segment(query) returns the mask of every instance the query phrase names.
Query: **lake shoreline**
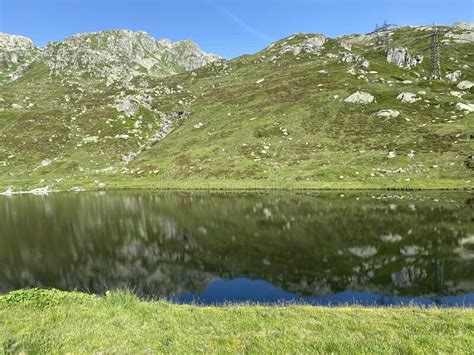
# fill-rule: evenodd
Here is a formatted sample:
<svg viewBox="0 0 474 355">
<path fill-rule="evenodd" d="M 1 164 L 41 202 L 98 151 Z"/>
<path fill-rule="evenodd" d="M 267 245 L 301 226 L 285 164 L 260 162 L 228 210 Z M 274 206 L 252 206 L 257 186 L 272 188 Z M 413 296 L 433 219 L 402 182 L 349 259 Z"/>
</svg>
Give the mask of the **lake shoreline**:
<svg viewBox="0 0 474 355">
<path fill-rule="evenodd" d="M 410 184 L 386 181 L 365 183 L 351 181 L 343 182 L 290 181 L 234 180 L 210 180 L 206 181 L 178 180 L 158 180 L 146 179 L 116 180 L 100 179 L 93 177 L 87 181 L 67 180 L 58 182 L 54 181 L 44 181 L 39 183 L 32 180 L 1 180 L 0 185 L 0 196 L 28 194 L 45 195 L 50 193 L 65 192 L 138 190 L 175 191 L 201 191 L 206 192 L 225 191 L 238 193 L 242 192 L 295 191 L 327 191 L 334 192 L 352 191 L 356 192 L 371 191 L 452 191 L 472 191 L 473 187 L 470 181 L 435 180 L 431 181 L 414 181 Z"/>
<path fill-rule="evenodd" d="M 387 352 L 468 353 L 472 350 L 474 339 L 471 329 L 474 325 L 474 308 L 447 309 L 412 307 L 327 307 L 298 305 L 289 306 L 232 305 L 221 307 L 207 306 L 179 305 L 161 301 L 142 301 L 130 292 L 108 292 L 104 297 L 76 292 L 32 289 L 15 291 L 0 297 L 0 343 L 4 350 L 16 352 L 88 352 L 107 351 L 130 352 L 134 351 L 183 352 L 209 351 L 216 352 L 329 352 L 334 351 L 383 353 Z"/>
</svg>

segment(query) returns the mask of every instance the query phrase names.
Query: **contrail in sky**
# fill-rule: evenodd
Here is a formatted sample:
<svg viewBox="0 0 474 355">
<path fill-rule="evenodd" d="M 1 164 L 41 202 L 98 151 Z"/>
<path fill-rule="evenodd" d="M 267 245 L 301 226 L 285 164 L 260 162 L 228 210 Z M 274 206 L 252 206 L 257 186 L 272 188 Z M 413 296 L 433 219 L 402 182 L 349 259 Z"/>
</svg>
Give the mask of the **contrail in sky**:
<svg viewBox="0 0 474 355">
<path fill-rule="evenodd" d="M 255 37 L 263 41 L 270 42 L 274 41 L 274 39 L 270 36 L 258 30 L 246 22 L 235 14 L 229 10 L 223 7 L 218 7 L 218 10 L 227 16 L 241 28 L 251 34 Z"/>
</svg>

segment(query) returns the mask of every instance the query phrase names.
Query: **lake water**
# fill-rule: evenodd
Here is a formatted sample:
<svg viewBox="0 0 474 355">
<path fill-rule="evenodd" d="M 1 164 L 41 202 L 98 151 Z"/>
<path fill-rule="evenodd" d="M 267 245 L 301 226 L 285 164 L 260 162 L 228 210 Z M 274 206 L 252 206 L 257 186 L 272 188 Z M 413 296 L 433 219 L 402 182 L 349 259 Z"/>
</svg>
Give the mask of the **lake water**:
<svg viewBox="0 0 474 355">
<path fill-rule="evenodd" d="M 274 303 L 297 302 L 328 305 L 349 304 L 379 305 L 413 303 L 427 305 L 474 306 L 474 194 L 469 192 L 455 193 L 409 193 L 387 192 L 333 193 L 257 193 L 239 194 L 173 193 L 140 191 L 112 192 L 61 193 L 44 196 L 25 196 L 0 197 L 0 293 L 22 288 L 37 287 L 84 291 L 101 294 L 108 290 L 129 288 L 144 298 L 163 298 L 182 303 L 220 304 L 228 302 L 253 302 Z"/>
</svg>

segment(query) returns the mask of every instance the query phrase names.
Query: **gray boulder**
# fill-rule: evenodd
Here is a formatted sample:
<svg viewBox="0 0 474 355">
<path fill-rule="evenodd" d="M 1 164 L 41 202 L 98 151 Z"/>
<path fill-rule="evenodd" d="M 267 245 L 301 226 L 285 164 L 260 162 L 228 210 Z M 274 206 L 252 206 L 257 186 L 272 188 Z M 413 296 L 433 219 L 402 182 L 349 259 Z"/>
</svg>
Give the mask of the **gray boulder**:
<svg viewBox="0 0 474 355">
<path fill-rule="evenodd" d="M 474 104 L 467 103 L 469 104 L 461 103 L 457 103 L 456 106 L 457 109 L 460 110 L 470 112 L 474 112 Z"/>
<path fill-rule="evenodd" d="M 462 72 L 460 70 L 456 70 L 455 72 L 449 73 L 445 75 L 445 78 L 453 82 L 457 82 L 462 75 Z"/>
<path fill-rule="evenodd" d="M 474 86 L 474 83 L 471 82 L 467 80 L 461 82 L 456 86 L 460 89 L 463 90 L 471 89 L 470 88 Z"/>
<path fill-rule="evenodd" d="M 344 102 L 351 103 L 364 104 L 368 104 L 373 102 L 375 98 L 374 97 L 374 96 L 370 94 L 365 92 L 357 91 L 345 99 Z"/>
<path fill-rule="evenodd" d="M 403 92 L 397 96 L 397 99 L 403 102 L 404 103 L 413 103 L 421 99 L 415 96 L 417 95 L 409 92 Z"/>
<path fill-rule="evenodd" d="M 374 113 L 375 118 L 376 117 L 385 118 L 395 118 L 399 116 L 400 114 L 400 112 L 396 110 L 389 109 L 385 109 Z"/>
</svg>

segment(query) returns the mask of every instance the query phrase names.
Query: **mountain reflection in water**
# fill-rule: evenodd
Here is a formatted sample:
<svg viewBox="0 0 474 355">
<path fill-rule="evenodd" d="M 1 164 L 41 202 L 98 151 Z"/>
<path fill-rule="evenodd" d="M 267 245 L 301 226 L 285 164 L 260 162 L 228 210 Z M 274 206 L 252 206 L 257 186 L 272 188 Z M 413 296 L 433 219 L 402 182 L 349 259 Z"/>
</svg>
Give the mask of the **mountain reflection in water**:
<svg viewBox="0 0 474 355">
<path fill-rule="evenodd" d="M 0 292 L 29 287 L 51 287 L 67 290 L 80 290 L 101 294 L 110 289 L 130 288 L 144 297 L 165 297 L 180 302 L 217 303 L 229 301 L 243 301 L 273 303 L 291 301 L 318 304 L 358 303 L 363 304 L 398 304 L 413 301 L 421 304 L 474 305 L 474 229 L 472 221 L 471 193 L 389 193 L 375 192 L 353 193 L 285 193 L 219 194 L 130 191 L 98 193 L 60 193 L 47 196 L 24 196 L 0 197 Z"/>
</svg>

